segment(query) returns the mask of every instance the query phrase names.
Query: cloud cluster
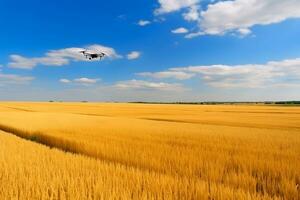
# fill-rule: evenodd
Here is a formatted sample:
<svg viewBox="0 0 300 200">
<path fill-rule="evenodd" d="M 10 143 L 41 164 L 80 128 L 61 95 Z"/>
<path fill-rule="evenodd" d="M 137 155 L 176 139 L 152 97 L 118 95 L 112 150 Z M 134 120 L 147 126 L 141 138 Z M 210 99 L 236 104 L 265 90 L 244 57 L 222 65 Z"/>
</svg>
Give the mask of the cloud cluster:
<svg viewBox="0 0 300 200">
<path fill-rule="evenodd" d="M 102 52 L 106 54 L 106 56 L 112 59 L 120 58 L 121 56 L 117 54 L 117 53 L 113 48 L 95 44 L 96 45 L 91 45 L 84 48 L 77 48 L 77 47 L 54 50 L 48 51 L 43 57 L 39 57 L 29 58 L 18 55 L 10 55 L 11 62 L 7 65 L 12 68 L 27 69 L 31 69 L 37 66 L 37 65 L 56 66 L 60 66 L 69 64 L 72 61 L 88 61 L 80 52 L 80 51 L 85 50 L 92 51 L 90 52 L 100 53 Z"/>
<path fill-rule="evenodd" d="M 235 31 L 243 34 L 247 34 L 251 33 L 250 28 L 256 25 L 265 25 L 282 22 L 283 21 L 292 18 L 300 18 L 300 1 L 296 0 L 236 0 L 234 1 L 221 1 L 214 4 L 209 5 L 207 10 L 201 12 L 201 20 L 199 24 L 202 31 L 206 34 L 217 35 L 221 35 L 231 31 Z"/>
<path fill-rule="evenodd" d="M 183 14 L 182 13 L 184 19 L 189 22 L 196 22 L 199 31 L 189 33 L 184 37 L 191 38 L 203 35 L 223 35 L 229 33 L 236 33 L 242 36 L 250 35 L 252 32 L 251 28 L 256 25 L 267 25 L 277 23 L 279 23 L 288 19 L 296 18 L 300 17 L 300 0 L 245 0 L 215 1 L 211 1 L 205 10 L 201 10 L 200 4 L 200 0 L 157 0 L 161 7 L 155 10 L 155 14 L 164 14 L 184 9 Z"/>
<path fill-rule="evenodd" d="M 300 58 L 296 58 L 298 59 L 294 59 L 279 61 L 274 61 L 263 64 L 230 65 L 220 65 L 198 66 L 194 66 L 171 68 L 168 71 L 152 73 L 150 72 L 139 73 L 138 75 L 161 79 L 164 78 L 172 78 L 180 80 L 185 80 L 194 77 L 198 77 L 209 86 L 221 88 L 259 88 L 273 86 L 300 86 Z"/>
</svg>

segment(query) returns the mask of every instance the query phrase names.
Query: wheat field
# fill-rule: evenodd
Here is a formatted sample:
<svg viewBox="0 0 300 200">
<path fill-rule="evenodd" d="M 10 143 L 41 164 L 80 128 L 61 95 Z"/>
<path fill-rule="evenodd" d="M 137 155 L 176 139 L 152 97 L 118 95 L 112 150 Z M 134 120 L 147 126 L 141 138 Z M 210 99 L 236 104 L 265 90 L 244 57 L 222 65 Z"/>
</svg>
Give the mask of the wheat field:
<svg viewBox="0 0 300 200">
<path fill-rule="evenodd" d="M 178 105 L 91 103 L 24 103 L 2 102 L 0 106 L 0 199 L 196 199 L 300 199 L 300 107 L 269 106 L 259 105 Z"/>
</svg>

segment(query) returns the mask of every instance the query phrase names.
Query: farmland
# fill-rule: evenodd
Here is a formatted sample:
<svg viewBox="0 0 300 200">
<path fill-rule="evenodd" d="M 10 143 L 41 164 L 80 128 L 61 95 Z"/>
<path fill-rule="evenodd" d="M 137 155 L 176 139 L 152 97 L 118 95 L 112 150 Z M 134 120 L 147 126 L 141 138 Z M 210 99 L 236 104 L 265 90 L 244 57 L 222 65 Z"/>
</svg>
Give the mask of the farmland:
<svg viewBox="0 0 300 200">
<path fill-rule="evenodd" d="M 2 102 L 0 106 L 0 199 L 300 199 L 300 107 L 289 107 L 256 105 L 180 105 L 92 103 L 24 103 Z"/>
</svg>

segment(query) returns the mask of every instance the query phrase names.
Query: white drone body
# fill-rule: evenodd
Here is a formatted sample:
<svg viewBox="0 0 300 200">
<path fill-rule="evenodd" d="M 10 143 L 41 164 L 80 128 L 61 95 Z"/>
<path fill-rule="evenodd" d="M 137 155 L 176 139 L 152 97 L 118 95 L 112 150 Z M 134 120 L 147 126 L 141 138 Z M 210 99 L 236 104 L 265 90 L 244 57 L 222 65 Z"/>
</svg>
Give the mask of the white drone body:
<svg viewBox="0 0 300 200">
<path fill-rule="evenodd" d="M 86 50 L 81 51 L 79 52 L 82 53 L 86 58 L 87 59 L 91 60 L 99 58 L 101 60 L 104 56 L 105 58 L 106 54 L 102 52 L 100 53 L 90 52 Z"/>
</svg>

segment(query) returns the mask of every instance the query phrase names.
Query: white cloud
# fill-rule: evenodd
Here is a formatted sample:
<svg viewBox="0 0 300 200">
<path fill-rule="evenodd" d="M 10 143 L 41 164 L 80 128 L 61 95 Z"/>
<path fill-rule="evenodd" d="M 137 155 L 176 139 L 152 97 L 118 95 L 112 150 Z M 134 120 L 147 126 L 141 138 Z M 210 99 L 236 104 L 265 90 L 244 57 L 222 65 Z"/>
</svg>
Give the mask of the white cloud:
<svg viewBox="0 0 300 200">
<path fill-rule="evenodd" d="M 37 65 L 38 61 L 37 63 L 37 58 L 27 58 L 17 55 L 12 55 L 10 56 L 11 62 L 10 61 L 9 66 L 13 68 L 26 69 L 30 69 L 34 68 Z"/>
<path fill-rule="evenodd" d="M 167 71 L 153 73 L 147 72 L 141 73 L 137 75 L 140 75 L 155 78 L 173 78 L 177 79 L 182 80 L 188 79 L 193 77 L 197 77 L 201 78 L 203 82 L 210 86 L 214 87 L 223 88 L 260 88 L 272 86 L 300 86 L 300 58 L 287 60 L 267 62 L 266 64 L 256 64 L 234 65 L 206 65 L 183 67 L 171 68 Z"/>
<path fill-rule="evenodd" d="M 200 19 L 200 14 L 199 7 L 198 5 L 194 5 L 190 7 L 188 11 L 189 12 L 183 13 L 183 18 L 187 21 L 199 21 Z"/>
<path fill-rule="evenodd" d="M 200 0 L 158 0 L 159 4 L 160 4 L 160 8 L 157 9 L 153 12 L 157 15 L 165 14 L 185 9 L 185 11 L 182 15 L 185 20 L 188 21 L 200 21 L 200 8 L 199 4 Z M 190 31 L 185 28 L 182 27 L 171 31 L 173 33 L 178 34 L 182 34 L 187 33 Z M 191 33 L 192 34 L 188 34 L 187 38 L 191 38 L 196 36 L 195 34 Z M 198 33 L 197 36 L 199 35 Z"/>
<path fill-rule="evenodd" d="M 61 79 L 60 78 L 59 82 L 64 83 L 71 83 L 72 81 L 68 79 L 63 79 L 65 78 Z"/>
<path fill-rule="evenodd" d="M 162 72 L 158 72 L 154 73 L 148 72 L 141 73 L 137 73 L 137 75 L 147 77 L 159 79 L 171 78 L 179 80 L 184 80 L 189 79 L 195 75 L 192 73 L 188 73 L 180 71 L 164 71 Z"/>
<path fill-rule="evenodd" d="M 185 34 L 185 38 L 190 39 L 200 36 L 205 35 L 205 33 L 200 31 L 198 32 L 190 33 L 186 35 Z"/>
<path fill-rule="evenodd" d="M 72 80 L 64 78 L 60 79 L 59 82 L 66 84 L 74 83 L 77 84 L 87 86 L 89 86 L 97 83 L 100 79 L 94 79 L 83 77 L 81 78 L 77 78 Z"/>
<path fill-rule="evenodd" d="M 192 7 L 192 6 L 197 4 L 198 2 L 199 4 L 199 0 L 158 0 L 160 7 L 153 12 L 156 14 L 156 15 L 168 13 L 180 10 L 184 8 Z"/>
<path fill-rule="evenodd" d="M 300 18 L 300 0 L 241 0 L 219 1 L 210 1 L 205 11 L 200 9 L 200 0 L 157 0 L 161 7 L 155 10 L 155 14 L 164 14 L 184 9 L 182 16 L 187 21 L 197 23 L 199 28 L 197 31 L 187 34 L 184 38 L 192 38 L 204 35 L 224 35 L 228 33 L 236 33 L 241 36 L 245 36 L 252 33 L 251 28 L 256 25 L 266 25 L 283 22 L 288 19 L 296 18 Z"/>
<path fill-rule="evenodd" d="M 239 34 L 240 33 L 243 37 L 244 36 L 251 34 L 252 31 L 250 29 L 246 28 L 241 28 L 237 30 Z"/>
<path fill-rule="evenodd" d="M 147 20 L 139 20 L 138 25 L 141 26 L 145 26 L 151 24 L 151 22 Z"/>
<path fill-rule="evenodd" d="M 179 28 L 178 28 L 174 30 L 171 31 L 172 33 L 177 34 L 182 34 L 190 32 L 186 29 L 187 28 L 181 27 Z"/>
<path fill-rule="evenodd" d="M 137 51 L 133 51 L 131 52 L 127 55 L 127 59 L 131 60 L 138 59 L 140 57 L 141 53 Z"/>
<path fill-rule="evenodd" d="M 181 84 L 174 83 L 176 84 L 161 82 L 150 82 L 142 80 L 138 80 L 132 79 L 134 80 L 122 81 L 115 84 L 115 87 L 121 89 L 138 89 L 161 90 L 172 91 L 181 90 L 179 91 L 184 90 L 184 89 Z"/>
<path fill-rule="evenodd" d="M 31 69 L 37 66 L 37 65 L 56 66 L 60 66 L 69 64 L 72 61 L 89 61 L 79 52 L 85 49 L 92 52 L 98 53 L 102 52 L 106 54 L 106 56 L 112 59 L 120 58 L 121 56 L 117 54 L 117 53 L 113 48 L 95 44 L 96 45 L 91 45 L 84 48 L 70 48 L 55 50 L 51 50 L 46 53 L 45 56 L 41 57 L 28 58 L 18 55 L 11 55 L 10 58 L 11 60 L 9 64 L 8 63 L 9 67 L 23 69 Z"/>
<path fill-rule="evenodd" d="M 74 82 L 82 84 L 94 84 L 98 82 L 99 80 L 100 79 L 96 79 L 84 78 L 77 78 L 79 79 L 74 79 Z"/>
<path fill-rule="evenodd" d="M 27 76 L 22 76 L 14 74 L 6 74 L 0 73 L 0 84 L 26 84 L 35 79 L 33 78 L 35 77 Z"/>
<path fill-rule="evenodd" d="M 206 11 L 201 11 L 201 20 L 199 25 L 201 30 L 206 34 L 215 35 L 222 35 L 228 32 L 236 31 L 244 35 L 251 33 L 250 28 L 256 25 L 265 25 L 282 22 L 283 21 L 292 18 L 300 18 L 300 0 L 235 0 L 233 1 L 221 1 L 214 4 L 209 5 Z"/>
<path fill-rule="evenodd" d="M 96 44 L 93 45 L 87 46 L 86 49 L 93 52 L 97 53 L 101 53 L 102 52 L 106 54 L 106 56 L 112 59 L 115 59 L 123 57 L 117 53 L 115 49 L 111 47 L 107 47 L 102 45 Z"/>
</svg>

